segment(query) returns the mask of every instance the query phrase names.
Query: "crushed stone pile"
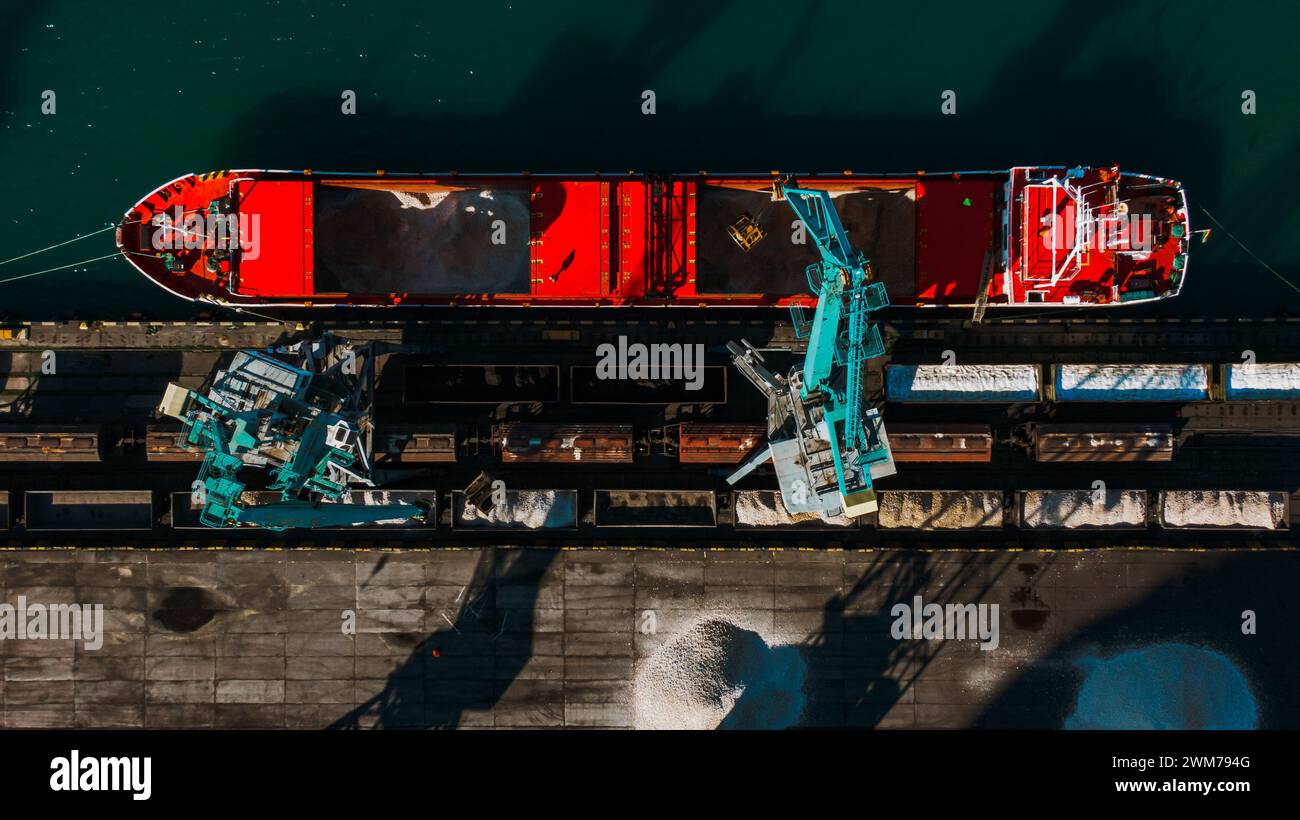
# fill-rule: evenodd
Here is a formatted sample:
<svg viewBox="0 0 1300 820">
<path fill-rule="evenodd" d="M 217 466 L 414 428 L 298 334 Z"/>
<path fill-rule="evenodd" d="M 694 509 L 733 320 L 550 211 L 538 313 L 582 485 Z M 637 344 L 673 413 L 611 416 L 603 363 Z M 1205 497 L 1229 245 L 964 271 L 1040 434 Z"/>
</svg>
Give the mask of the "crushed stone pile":
<svg viewBox="0 0 1300 820">
<path fill-rule="evenodd" d="M 1091 400 L 1095 401 L 1124 400 L 1192 400 L 1206 398 L 1208 394 L 1208 367 L 1203 364 L 1092 365 L 1078 364 L 1065 364 L 1058 367 L 1056 393 L 1058 400 Z"/>
<path fill-rule="evenodd" d="M 1163 492 L 1160 507 L 1160 518 L 1162 525 L 1170 527 L 1227 527 L 1261 529 L 1278 529 L 1286 526 L 1287 494 L 1281 492 L 1188 490 Z"/>
<path fill-rule="evenodd" d="M 1024 491 L 1022 505 L 1022 522 L 1025 527 L 1036 528 L 1125 527 L 1145 527 L 1147 509 L 1146 492 L 1138 490 L 1105 491 L 1103 499 L 1099 501 L 1093 492 L 1088 490 L 1044 491 Z"/>
<path fill-rule="evenodd" d="M 471 505 L 463 503 L 461 519 L 470 526 L 492 526 L 535 529 L 563 527 L 573 524 L 574 514 L 571 494 L 552 490 L 542 491 L 521 490 L 508 492 L 507 504 L 494 506 L 486 513 Z"/>
<path fill-rule="evenodd" d="M 1001 491 L 885 491 L 880 494 L 878 523 L 881 528 L 934 529 L 959 529 L 1001 527 L 1003 522 L 1002 495 Z"/>
<path fill-rule="evenodd" d="M 832 526 L 853 526 L 855 520 L 843 515 L 828 517 L 819 513 L 805 513 L 791 514 L 785 506 L 779 491 L 761 490 L 763 491 L 742 491 L 735 494 L 735 521 L 738 526 L 753 527 L 776 527 L 810 523 L 821 523 Z"/>
<path fill-rule="evenodd" d="M 640 662 L 634 682 L 634 726 L 639 729 L 778 729 L 796 725 L 805 707 L 804 683 L 807 669 L 797 647 L 770 647 L 760 634 L 720 617 L 706 617 L 694 623 Z"/>
<path fill-rule="evenodd" d="M 1247 399 L 1258 398 L 1289 398 L 1300 397 L 1300 363 L 1258 363 L 1256 364 L 1233 364 L 1228 367 L 1227 397 Z"/>
<path fill-rule="evenodd" d="M 1038 397 L 1040 386 L 1039 368 L 1035 365 L 889 365 L 886 376 L 888 398 L 898 401 L 934 401 L 957 396 L 966 401 L 999 401 L 1032 400 Z"/>
</svg>

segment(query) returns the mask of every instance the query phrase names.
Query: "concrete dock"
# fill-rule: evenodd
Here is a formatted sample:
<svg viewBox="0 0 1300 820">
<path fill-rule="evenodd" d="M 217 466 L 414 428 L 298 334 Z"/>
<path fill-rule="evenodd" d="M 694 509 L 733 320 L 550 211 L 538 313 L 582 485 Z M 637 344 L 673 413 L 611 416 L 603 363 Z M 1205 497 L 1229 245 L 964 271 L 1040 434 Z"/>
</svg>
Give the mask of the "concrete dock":
<svg viewBox="0 0 1300 820">
<path fill-rule="evenodd" d="M 415 551 L 315 550 L 22 550 L 0 552 L 0 601 L 7 603 L 104 605 L 103 646 L 65 639 L 0 639 L 3 727 L 286 727 L 290 728 L 627 727 L 645 725 L 646 692 L 638 690 L 638 675 L 684 634 L 703 623 L 720 623 L 760 648 L 757 663 L 781 656 L 786 670 L 763 684 L 797 703 L 793 721 L 751 711 L 741 725 L 955 728 L 974 726 L 1060 726 L 1072 707 L 1084 658 L 1170 642 L 1204 647 L 1229 657 L 1250 683 L 1262 725 L 1295 728 L 1300 716 L 1285 687 L 1300 674 L 1300 663 L 1287 647 L 1300 622 L 1290 598 L 1300 579 L 1300 556 L 1291 551 L 1199 551 L 1120 549 L 1101 552 L 984 552 L 877 550 L 558 550 L 489 548 Z M 983 652 L 975 641 L 894 639 L 892 608 L 917 596 L 927 603 L 999 604 L 998 648 Z M 1244 610 L 1257 614 L 1258 634 L 1242 634 Z M 674 721 L 673 705 L 659 703 L 655 717 Z"/>
</svg>

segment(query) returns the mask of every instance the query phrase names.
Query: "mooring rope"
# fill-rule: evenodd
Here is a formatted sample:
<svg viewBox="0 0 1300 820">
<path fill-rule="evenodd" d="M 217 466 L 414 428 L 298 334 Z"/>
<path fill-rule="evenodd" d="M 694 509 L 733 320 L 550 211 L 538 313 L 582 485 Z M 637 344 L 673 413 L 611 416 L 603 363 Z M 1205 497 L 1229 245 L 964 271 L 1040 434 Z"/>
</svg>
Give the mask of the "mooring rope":
<svg viewBox="0 0 1300 820">
<path fill-rule="evenodd" d="M 0 261 L 0 266 L 31 257 L 113 230 L 119 227 L 119 223 L 115 223 L 107 226 L 33 251 Z M 49 269 L 8 279 L 0 280 L 0 284 L 71 267 L 88 262 L 78 262 L 72 264 Z M 205 209 L 201 208 L 186 209 L 182 214 L 198 213 Z M 120 223 L 120 225 L 138 224 L 141 219 L 131 219 Z M 198 235 L 177 226 L 175 230 L 187 235 Z M 87 261 L 99 261 L 110 257 L 106 256 Z"/>
<path fill-rule="evenodd" d="M 0 266 L 4 265 L 46 252 L 72 243 L 93 236 L 97 235 L 116 228 L 117 224 L 113 224 L 104 228 L 77 236 L 65 241 L 18 256 L 6 260 L 0 261 Z"/>
<path fill-rule="evenodd" d="M 12 282 L 82 265 L 89 264 L 120 256 L 119 252 L 115 252 L 98 257 L 93 258 L 30 273 L 4 279 L 0 279 L 0 284 Z"/>
<path fill-rule="evenodd" d="M 212 302 L 212 304 L 231 310 L 236 313 L 241 314 L 246 314 L 267 320 L 274 323 L 285 323 L 287 320 L 277 318 L 228 303 L 218 302 Z"/>
<path fill-rule="evenodd" d="M 1197 207 L 1230 239 L 1235 243 L 1247 254 L 1262 267 L 1295 291 L 1300 292 L 1300 287 L 1288 279 L 1256 254 L 1230 231 L 1207 209 L 1197 202 Z"/>
</svg>

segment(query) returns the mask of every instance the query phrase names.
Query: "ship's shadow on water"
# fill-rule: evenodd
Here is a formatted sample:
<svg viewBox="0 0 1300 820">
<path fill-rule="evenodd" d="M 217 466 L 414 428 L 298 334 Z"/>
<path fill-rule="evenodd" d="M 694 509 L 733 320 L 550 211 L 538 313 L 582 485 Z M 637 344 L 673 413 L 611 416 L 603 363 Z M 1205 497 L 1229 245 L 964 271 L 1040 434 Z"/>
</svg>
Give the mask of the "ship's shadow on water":
<svg viewBox="0 0 1300 820">
<path fill-rule="evenodd" d="M 1223 142 L 1212 123 L 1195 120 L 1170 95 L 1144 94 L 1140 105 L 1126 105 L 1121 123 L 1097 122 L 1086 116 L 1102 93 L 1104 110 L 1115 103 L 1101 91 L 1115 84 L 1112 64 L 1084 74 L 1061 56 L 1064 47 L 1080 38 L 1078 11 L 1064 7 L 1032 37 L 1004 58 L 985 90 L 962 95 L 957 116 L 940 115 L 940 88 L 925 89 L 927 114 L 852 109 L 847 79 L 844 105 L 827 107 L 835 113 L 781 114 L 789 86 L 785 79 L 806 64 L 799 58 L 825 12 L 816 4 L 787 7 L 777 38 L 760 46 L 772 58 L 761 72 L 737 76 L 725 66 L 694 80 L 712 91 L 703 101 L 681 103 L 675 86 L 655 82 L 675 60 L 705 48 L 712 24 L 744 13 L 743 5 L 703 5 L 679 0 L 653 4 L 634 33 L 608 38 L 575 30 L 552 41 L 499 112 L 488 113 L 424 100 L 361 99 L 357 115 L 342 116 L 337 94 L 280 92 L 258 101 L 229 125 L 222 149 L 226 167 L 311 167 L 318 170 L 457 171 L 714 171 L 818 170 L 903 171 L 918 169 L 1004 168 L 1014 164 L 1109 163 L 1175 176 L 1197 170 L 1196 190 L 1212 202 L 1220 197 Z M 1143 88 L 1175 88 L 1183 70 L 1141 53 L 1125 54 L 1124 76 L 1142 78 Z M 864 81 L 907 83 L 906 66 L 872 66 L 868 48 L 861 66 Z M 1109 14 L 1126 11 L 1129 5 L 1115 2 L 1090 5 L 1088 20 L 1098 31 L 1106 28 Z M 642 91 L 656 91 L 656 114 L 642 114 Z M 680 96 L 698 98 L 698 89 L 682 87 Z"/>
<path fill-rule="evenodd" d="M 412 172 L 431 171 L 669 172 L 766 170 L 839 172 L 992 169 L 1028 164 L 1111 164 L 1183 180 L 1198 202 L 1213 203 L 1222 216 L 1251 219 L 1259 202 L 1274 203 L 1276 224 L 1283 224 L 1300 209 L 1289 178 L 1271 166 L 1233 189 L 1234 200 L 1223 200 L 1224 127 L 1184 100 L 1202 81 L 1193 69 L 1136 50 L 1123 53 L 1121 77 L 1145 90 L 1134 105 L 1115 95 L 1117 63 L 1107 60 L 1085 73 L 1063 55 L 1080 37 L 1078 10 L 1067 5 L 1007 57 L 982 91 L 962 93 L 957 116 L 939 114 L 940 92 L 962 78 L 916 92 L 934 96 L 930 114 L 858 109 L 849 103 L 806 114 L 781 113 L 789 87 L 788 74 L 806 63 L 805 50 L 820 13 L 816 3 L 782 10 L 788 17 L 774 41 L 758 45 L 773 58 L 762 72 L 737 76 L 719 68 L 716 76 L 699 76 L 710 95 L 698 102 L 697 90 L 656 83 L 678 56 L 700 52 L 713 24 L 744 9 L 682 2 L 654 3 L 634 34 L 613 39 L 575 31 L 557 38 L 530 69 L 506 105 L 492 113 L 417 100 L 362 97 L 358 114 L 343 116 L 336 97 L 323 93 L 281 92 L 260 100 L 230 124 L 220 150 L 223 167 L 308 167 L 321 170 Z M 1212 274 L 1195 275 L 1195 269 L 1253 265 L 1227 240 L 1204 246 L 1178 303 L 1124 307 L 1126 317 L 1171 312 L 1204 315 L 1276 313 L 1300 309 L 1295 293 L 1262 271 L 1249 271 L 1250 288 L 1224 290 Z M 861 67 L 868 82 L 922 83 L 930 68 L 872 64 L 868 54 Z M 1104 31 L 1131 7 L 1117 2 L 1091 5 L 1087 17 L 1094 31 Z M 642 91 L 656 91 L 656 114 L 642 114 Z M 1153 6 L 1146 24 L 1158 27 L 1162 11 Z M 1300 164 L 1300 143 L 1283 152 Z"/>
</svg>

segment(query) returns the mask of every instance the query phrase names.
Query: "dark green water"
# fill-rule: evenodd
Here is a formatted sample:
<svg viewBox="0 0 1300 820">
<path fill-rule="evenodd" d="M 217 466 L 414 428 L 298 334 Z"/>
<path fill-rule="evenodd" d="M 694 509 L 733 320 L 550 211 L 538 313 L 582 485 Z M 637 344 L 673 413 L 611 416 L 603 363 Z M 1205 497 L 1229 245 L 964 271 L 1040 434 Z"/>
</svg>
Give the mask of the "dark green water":
<svg viewBox="0 0 1300 820">
<path fill-rule="evenodd" d="M 161 6 L 4 0 L 0 143 L 4 172 L 0 260 L 106 225 L 150 189 L 184 172 L 229 168 L 421 171 L 913 170 L 1002 168 L 1015 164 L 1119 163 L 1128 168 L 1178 178 L 1245 243 L 1294 282 L 1300 283 L 1300 199 L 1294 177 L 1300 166 L 1300 52 L 1295 43 L 1300 6 L 1277 3 L 1143 2 L 1106 3 L 832 2 L 506 2 L 194 3 Z M 151 318 L 184 318 L 193 307 L 161 291 L 116 259 L 0 286 L 0 314 L 26 318 L 117 318 L 137 311 Z M 1139 317 L 1145 311 L 1233 317 L 1300 313 L 1300 295 L 1261 269 L 1220 232 L 1193 250 L 1187 286 L 1177 303 L 1110 314 Z M 36 258 L 0 266 L 0 279 L 112 252 L 109 233 Z M 940 116 L 940 93 L 956 90 L 958 115 Z M 657 92 L 657 115 L 641 115 L 642 90 Z M 1257 92 L 1258 114 L 1241 114 L 1242 90 Z M 358 94 L 356 116 L 339 111 L 345 88 Z M 42 91 L 57 93 L 57 114 L 41 115 Z"/>
</svg>

